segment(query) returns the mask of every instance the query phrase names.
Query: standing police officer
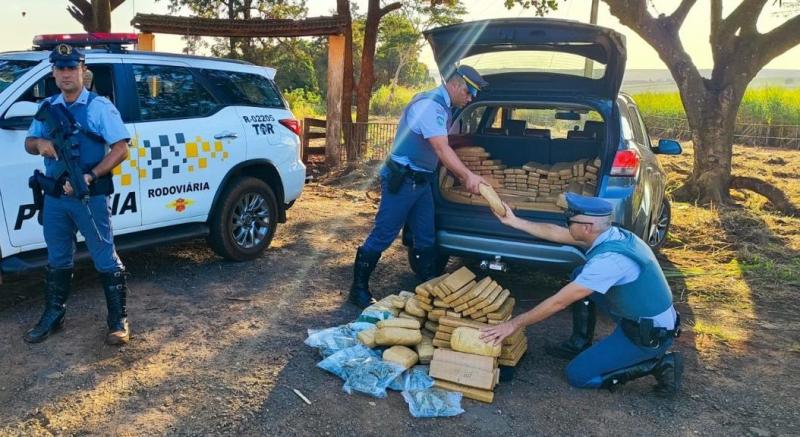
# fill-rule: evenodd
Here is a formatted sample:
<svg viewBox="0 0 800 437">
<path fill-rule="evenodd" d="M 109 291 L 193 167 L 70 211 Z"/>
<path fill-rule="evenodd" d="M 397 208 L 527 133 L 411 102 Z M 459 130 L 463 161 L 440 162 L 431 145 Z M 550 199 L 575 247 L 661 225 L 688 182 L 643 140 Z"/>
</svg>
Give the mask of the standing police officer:
<svg viewBox="0 0 800 437">
<path fill-rule="evenodd" d="M 113 191 L 111 180 L 111 170 L 127 158 L 129 134 L 121 119 L 120 113 L 108 99 L 100 97 L 84 88 L 85 57 L 80 51 L 66 44 L 59 44 L 50 55 L 53 77 L 61 93 L 46 99 L 52 105 L 62 105 L 73 117 L 79 130 L 75 137 L 79 145 L 79 165 L 90 194 L 87 204 L 73 195 L 73 188 L 68 181 L 58 181 L 59 193 L 46 193 L 44 198 L 43 229 L 48 252 L 48 262 L 45 293 L 46 306 L 39 322 L 23 336 L 28 343 L 41 342 L 63 325 L 65 306 L 70 290 L 77 230 L 83 235 L 96 269 L 100 274 L 106 298 L 108 313 L 107 321 L 109 332 L 105 340 L 109 344 L 126 344 L 129 339 L 126 306 L 127 287 L 124 267 L 115 250 L 108 197 Z M 44 156 L 45 177 L 53 178 L 57 170 L 57 159 L 68 159 L 58 155 L 47 126 L 35 119 L 28 131 L 25 146 L 27 153 Z"/>
<path fill-rule="evenodd" d="M 672 295 L 665 277 L 651 249 L 638 236 L 611 224 L 612 205 L 603 199 L 567 193 L 567 228 L 551 224 L 534 223 L 516 217 L 507 205 L 505 217 L 498 217 L 502 223 L 540 238 L 559 243 L 574 245 L 586 249 L 587 262 L 569 284 L 531 310 L 497 326 L 482 329 L 481 339 L 498 343 L 517 330 L 546 319 L 557 312 L 588 297 L 609 313 L 618 324 L 612 334 L 579 353 L 567 366 L 566 373 L 570 384 L 579 388 L 614 388 L 619 384 L 648 375 L 654 375 L 658 384 L 654 387 L 658 395 L 673 396 L 680 387 L 683 363 L 679 352 L 666 353 L 678 332 L 679 318 L 672 304 Z"/>
<path fill-rule="evenodd" d="M 474 68 L 467 66 L 458 66 L 441 86 L 413 97 L 401 115 L 391 154 L 381 170 L 381 200 L 373 229 L 362 246 L 358 248 L 354 265 L 354 276 L 348 300 L 363 308 L 370 304 L 372 297 L 368 287 L 369 278 L 383 252 L 392 243 L 407 221 L 413 234 L 414 257 L 416 261 L 418 278 L 423 281 L 433 277 L 435 258 L 435 241 L 433 199 L 431 187 L 439 161 L 460 179 L 469 192 L 478 194 L 478 185 L 485 182 L 483 178 L 473 173 L 462 163 L 448 143 L 448 132 L 451 125 L 451 107 L 464 108 L 487 83 Z"/>
</svg>

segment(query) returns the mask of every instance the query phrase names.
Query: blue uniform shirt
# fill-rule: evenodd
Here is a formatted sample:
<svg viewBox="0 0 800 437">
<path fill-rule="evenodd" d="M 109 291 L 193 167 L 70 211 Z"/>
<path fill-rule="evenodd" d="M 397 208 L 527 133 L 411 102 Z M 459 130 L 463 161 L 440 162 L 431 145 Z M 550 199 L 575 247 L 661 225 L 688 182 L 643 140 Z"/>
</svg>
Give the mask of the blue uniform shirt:
<svg viewBox="0 0 800 437">
<path fill-rule="evenodd" d="M 105 97 L 97 96 L 91 103 L 87 110 L 87 115 L 88 125 L 83 127 L 88 130 L 101 136 L 104 140 L 106 145 L 109 146 L 119 141 L 130 139 L 130 135 L 122 120 L 119 112 L 112 102 Z M 31 137 L 44 138 L 45 136 L 43 123 L 35 119 L 31 125 L 26 136 Z M 89 91 L 84 88 L 78 98 L 71 104 L 66 105 L 68 107 L 75 105 L 86 105 L 89 95 Z M 52 103 L 65 105 L 65 104 L 63 94 L 59 94 Z"/>
<path fill-rule="evenodd" d="M 451 104 L 451 100 L 443 83 L 433 91 L 441 95 L 448 106 L 444 107 L 432 99 L 423 99 L 413 104 L 407 111 L 407 118 L 410 129 L 413 133 L 420 134 L 426 139 L 439 136 L 447 136 L 448 134 L 446 123 Z M 402 165 L 410 165 L 411 169 L 418 171 L 428 171 L 411 163 L 407 157 L 391 154 L 392 160 Z"/>
<path fill-rule="evenodd" d="M 638 278 L 641 272 L 640 267 L 631 259 L 619 253 L 607 252 L 593 257 L 588 261 L 574 281 L 578 284 L 600 294 L 605 294 L 612 286 L 626 284 L 632 282 Z M 675 321 L 675 315 L 674 306 L 653 318 L 655 326 L 673 329 Z M 591 249 L 604 242 L 624 239 L 624 235 L 617 228 L 612 226 L 596 238 L 592 245 Z"/>
</svg>

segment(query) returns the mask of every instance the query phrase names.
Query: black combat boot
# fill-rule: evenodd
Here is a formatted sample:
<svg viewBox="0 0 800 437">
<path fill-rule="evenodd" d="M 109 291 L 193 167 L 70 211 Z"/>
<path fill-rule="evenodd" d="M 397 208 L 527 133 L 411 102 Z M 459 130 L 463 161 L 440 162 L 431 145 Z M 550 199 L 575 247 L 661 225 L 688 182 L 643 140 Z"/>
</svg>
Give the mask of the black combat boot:
<svg viewBox="0 0 800 437">
<path fill-rule="evenodd" d="M 676 395 L 680 389 L 684 365 L 682 355 L 678 352 L 671 352 L 663 356 L 659 361 L 653 371 L 653 373 L 658 383 L 654 388 L 654 392 L 658 395 L 664 397 L 672 397 Z"/>
<path fill-rule="evenodd" d="M 436 258 L 437 252 L 435 247 L 423 249 L 413 249 L 412 253 L 413 259 L 416 265 L 416 277 L 420 283 L 425 282 L 436 277 Z"/>
<path fill-rule="evenodd" d="M 591 346 L 594 335 L 596 320 L 596 314 L 595 305 L 590 299 L 585 299 L 580 301 L 574 302 L 571 306 L 573 322 L 573 328 L 571 336 L 568 340 L 557 344 L 549 344 L 545 346 L 546 353 L 552 356 L 565 359 L 572 359 L 580 353 Z"/>
<path fill-rule="evenodd" d="M 363 249 L 363 247 L 359 247 L 356 256 L 354 264 L 354 274 L 348 300 L 361 308 L 365 308 L 372 303 L 373 297 L 369 290 L 368 282 L 371 274 L 375 268 L 381 255 L 381 252 L 369 252 Z"/>
<path fill-rule="evenodd" d="M 621 385 L 632 380 L 652 374 L 660 361 L 657 359 L 650 359 L 625 368 L 614 371 L 602 376 L 601 388 L 605 388 L 613 392 Z"/>
<path fill-rule="evenodd" d="M 129 342 L 129 328 L 127 320 L 126 301 L 128 290 L 125 271 L 118 271 L 109 273 L 101 273 L 101 279 L 105 295 L 108 310 L 107 323 L 109 332 L 106 338 L 106 343 L 110 345 L 123 345 Z"/>
<path fill-rule="evenodd" d="M 45 309 L 39 321 L 36 326 L 25 333 L 24 340 L 29 343 L 38 343 L 44 340 L 52 333 L 62 327 L 66 308 L 65 304 L 69 295 L 73 269 L 55 269 L 48 267 L 46 275 L 45 296 Z"/>
</svg>

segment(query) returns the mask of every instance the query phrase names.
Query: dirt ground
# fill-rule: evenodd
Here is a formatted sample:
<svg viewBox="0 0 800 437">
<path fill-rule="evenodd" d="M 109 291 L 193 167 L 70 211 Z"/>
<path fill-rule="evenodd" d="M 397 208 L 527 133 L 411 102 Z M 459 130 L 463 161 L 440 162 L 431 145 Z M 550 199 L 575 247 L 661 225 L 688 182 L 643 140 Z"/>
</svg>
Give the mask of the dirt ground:
<svg viewBox="0 0 800 437">
<path fill-rule="evenodd" d="M 800 352 L 796 279 L 780 286 L 782 293 L 751 292 L 747 306 L 730 297 L 702 298 L 697 289 L 710 287 L 689 273 L 715 254 L 688 247 L 685 239 L 697 225 L 689 221 L 676 222 L 677 237 L 670 242 L 663 258 L 673 289 L 687 328 L 674 347 L 687 357 L 684 390 L 675 400 L 665 401 L 651 394 L 652 377 L 636 381 L 614 392 L 571 389 L 562 374 L 566 363 L 543 354 L 545 341 L 567 336 L 571 325 L 567 311 L 528 329 L 530 347 L 512 382 L 497 386 L 493 405 L 464 399 L 465 413 L 455 418 L 413 419 L 399 392 L 390 392 L 387 400 L 343 393 L 340 379 L 314 366 L 321 357 L 303 343 L 307 329 L 334 326 L 354 320 L 359 312 L 345 302 L 355 248 L 369 231 L 376 207 L 375 194 L 364 192 L 370 175 L 356 174 L 332 185 L 310 184 L 278 230 L 271 248 L 255 262 L 226 263 L 200 241 L 122 254 L 131 275 L 129 304 L 132 338 L 130 345 L 120 348 L 103 345 L 105 309 L 98 278 L 87 262 L 78 268 L 65 329 L 40 345 L 28 345 L 21 340 L 23 332 L 37 321 L 42 303 L 40 272 L 9 278 L 0 291 L 0 435 L 565 435 L 800 435 L 800 367 L 795 364 Z M 566 274 L 513 266 L 509 273 L 491 275 L 517 296 L 517 312 L 527 310 L 565 283 Z M 399 241 L 383 257 L 371 282 L 378 296 L 415 286 Z M 716 319 L 734 320 L 741 335 L 732 339 L 710 329 Z M 600 335 L 607 333 L 612 324 L 601 318 Z M 313 402 L 307 406 L 291 389 L 297 389 Z M 454 259 L 447 268 L 452 271 L 465 261 Z M 787 232 L 797 232 L 797 221 L 791 221 Z M 724 280 L 710 279 L 720 287 L 726 287 Z M 717 319 L 703 317 L 717 309 Z"/>
</svg>

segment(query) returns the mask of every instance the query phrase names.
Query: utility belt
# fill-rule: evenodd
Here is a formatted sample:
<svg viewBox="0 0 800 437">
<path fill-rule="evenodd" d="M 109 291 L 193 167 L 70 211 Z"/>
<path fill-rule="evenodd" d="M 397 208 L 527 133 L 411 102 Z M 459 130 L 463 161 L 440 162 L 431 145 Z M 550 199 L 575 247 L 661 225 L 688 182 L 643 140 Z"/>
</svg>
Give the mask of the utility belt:
<svg viewBox="0 0 800 437">
<path fill-rule="evenodd" d="M 655 348 L 660 346 L 665 339 L 670 338 L 679 337 L 681 332 L 680 325 L 680 315 L 676 310 L 676 316 L 675 327 L 671 330 L 661 327 L 655 327 L 653 319 L 645 318 L 639 320 L 638 322 L 627 319 L 622 319 L 620 325 L 626 337 L 638 346 Z"/>
<path fill-rule="evenodd" d="M 39 213 L 38 218 L 39 223 L 42 224 L 43 211 L 44 207 L 44 196 L 49 195 L 53 197 L 61 197 L 64 193 L 63 186 L 68 179 L 66 175 L 58 179 L 47 176 L 37 169 L 29 179 L 28 185 L 31 189 L 33 194 L 34 204 Z M 94 180 L 88 187 L 90 196 L 101 195 L 110 195 L 114 193 L 113 177 L 110 173 Z"/>
<path fill-rule="evenodd" d="M 390 193 L 394 194 L 398 192 L 406 179 L 410 180 L 414 185 L 423 185 L 429 183 L 433 178 L 433 173 L 412 170 L 410 166 L 400 164 L 393 160 L 389 156 L 386 160 L 385 164 L 389 171 L 388 184 L 388 189 Z"/>
</svg>

